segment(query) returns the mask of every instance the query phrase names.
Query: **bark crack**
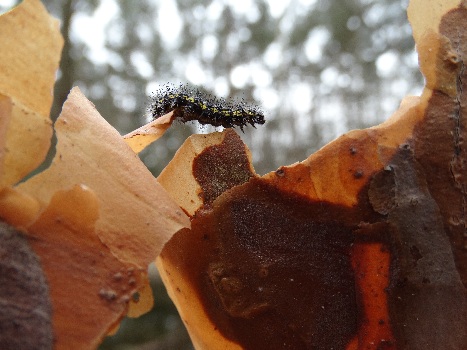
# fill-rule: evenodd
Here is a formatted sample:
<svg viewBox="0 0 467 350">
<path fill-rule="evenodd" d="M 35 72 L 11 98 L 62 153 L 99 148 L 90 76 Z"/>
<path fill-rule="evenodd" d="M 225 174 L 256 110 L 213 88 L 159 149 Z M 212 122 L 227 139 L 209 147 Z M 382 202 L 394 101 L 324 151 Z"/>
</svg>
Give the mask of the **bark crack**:
<svg viewBox="0 0 467 350">
<path fill-rule="evenodd" d="M 452 175 L 455 183 L 462 193 L 462 217 L 460 218 L 460 223 L 464 228 L 463 239 L 464 237 L 463 246 L 467 251 L 467 190 L 462 169 L 464 168 L 463 159 L 463 151 L 462 119 L 463 115 L 462 102 L 464 97 L 463 80 L 463 75 L 465 71 L 465 65 L 463 59 L 463 53 L 461 45 L 462 41 L 461 34 L 459 31 L 455 48 L 459 63 L 459 69 L 457 74 L 456 83 L 457 90 L 456 99 L 456 107 L 454 113 L 455 125 L 453 134 L 454 140 L 454 154 L 450 166 Z"/>
</svg>

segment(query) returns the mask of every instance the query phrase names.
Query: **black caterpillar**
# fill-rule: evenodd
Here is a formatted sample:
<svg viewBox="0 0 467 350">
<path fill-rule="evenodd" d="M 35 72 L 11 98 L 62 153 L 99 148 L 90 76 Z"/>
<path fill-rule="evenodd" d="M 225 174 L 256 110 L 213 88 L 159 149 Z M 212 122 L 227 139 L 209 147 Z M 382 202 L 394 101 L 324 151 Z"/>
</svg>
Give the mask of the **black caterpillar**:
<svg viewBox="0 0 467 350">
<path fill-rule="evenodd" d="M 265 124 L 264 116 L 261 110 L 255 106 L 249 106 L 242 101 L 241 103 L 230 103 L 223 99 L 214 98 L 208 95 L 186 85 L 181 85 L 177 88 L 171 85 L 167 85 L 159 90 L 153 97 L 149 107 L 149 111 L 154 119 L 170 112 L 174 110 L 174 119 L 183 122 L 195 120 L 202 124 L 209 124 L 216 127 L 221 126 L 225 128 L 229 128 L 238 126 L 243 132 L 243 128 L 249 124 L 255 127 L 255 124 Z"/>
</svg>

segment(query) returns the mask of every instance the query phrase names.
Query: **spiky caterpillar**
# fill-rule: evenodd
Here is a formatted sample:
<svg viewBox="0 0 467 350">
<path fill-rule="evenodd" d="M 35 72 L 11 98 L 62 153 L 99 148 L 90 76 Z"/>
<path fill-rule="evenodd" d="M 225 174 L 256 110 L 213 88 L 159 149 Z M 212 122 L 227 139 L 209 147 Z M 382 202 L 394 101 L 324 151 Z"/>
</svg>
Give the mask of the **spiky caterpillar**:
<svg viewBox="0 0 467 350">
<path fill-rule="evenodd" d="M 223 99 L 214 98 L 207 94 L 201 92 L 186 85 L 181 85 L 177 88 L 171 85 L 167 85 L 159 90 L 153 97 L 149 107 L 149 111 L 154 119 L 167 113 L 174 110 L 174 119 L 183 122 L 195 120 L 202 124 L 209 124 L 216 127 L 221 126 L 227 128 L 238 126 L 243 132 L 243 128 L 249 124 L 255 127 L 255 124 L 265 124 L 264 116 L 261 110 L 255 106 L 249 106 L 243 102 L 237 103 L 230 103 Z"/>
</svg>

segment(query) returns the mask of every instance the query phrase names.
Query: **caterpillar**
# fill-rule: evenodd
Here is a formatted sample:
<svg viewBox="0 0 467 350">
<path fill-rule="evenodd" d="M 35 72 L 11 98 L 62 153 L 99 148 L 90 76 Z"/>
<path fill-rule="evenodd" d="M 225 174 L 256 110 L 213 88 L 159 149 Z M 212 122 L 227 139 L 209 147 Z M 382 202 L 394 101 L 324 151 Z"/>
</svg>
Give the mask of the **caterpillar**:
<svg viewBox="0 0 467 350">
<path fill-rule="evenodd" d="M 257 124 L 265 124 L 264 116 L 262 112 L 258 107 L 247 105 L 244 101 L 233 103 L 220 98 L 216 98 L 186 85 L 181 85 L 177 88 L 168 84 L 161 88 L 152 96 L 152 100 L 148 109 L 154 119 L 174 110 L 174 119 L 184 123 L 195 120 L 204 125 L 209 124 L 216 127 L 221 126 L 225 128 L 229 128 L 239 126 L 243 133 L 243 128 L 249 124 L 254 127 Z"/>
</svg>

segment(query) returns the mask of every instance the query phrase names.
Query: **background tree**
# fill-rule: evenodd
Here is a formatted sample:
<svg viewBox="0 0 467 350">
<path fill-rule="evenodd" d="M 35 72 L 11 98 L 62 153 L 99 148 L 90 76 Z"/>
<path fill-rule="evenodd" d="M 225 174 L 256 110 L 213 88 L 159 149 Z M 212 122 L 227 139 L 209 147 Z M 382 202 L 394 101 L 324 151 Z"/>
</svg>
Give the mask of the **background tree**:
<svg viewBox="0 0 467 350">
<path fill-rule="evenodd" d="M 153 0 L 128 1 L 120 0 L 43 0 L 46 7 L 61 20 L 65 43 L 51 117 L 56 118 L 71 87 L 78 85 L 106 119 L 122 133 L 129 132 L 147 121 L 145 111 L 149 95 L 166 82 L 177 84 L 187 82 L 211 92 L 219 97 L 240 98 L 259 104 L 265 111 L 267 123 L 256 130 L 249 128 L 241 136 L 252 150 L 256 171 L 261 174 L 306 158 L 321 146 L 350 129 L 367 127 L 379 123 L 392 113 L 406 94 L 419 94 L 422 84 L 410 28 L 406 16 L 407 1 L 339 0 L 238 1 L 222 0 L 197 1 Z M 156 176 L 168 162 L 185 138 L 195 130 L 196 126 L 176 125 L 155 145 L 140 155 Z M 173 321 L 174 328 L 168 327 L 176 312 L 172 309 L 129 323 L 145 321 L 162 326 L 147 337 L 179 328 L 179 321 Z M 3 4 L 3 10 L 18 1 Z"/>
</svg>

